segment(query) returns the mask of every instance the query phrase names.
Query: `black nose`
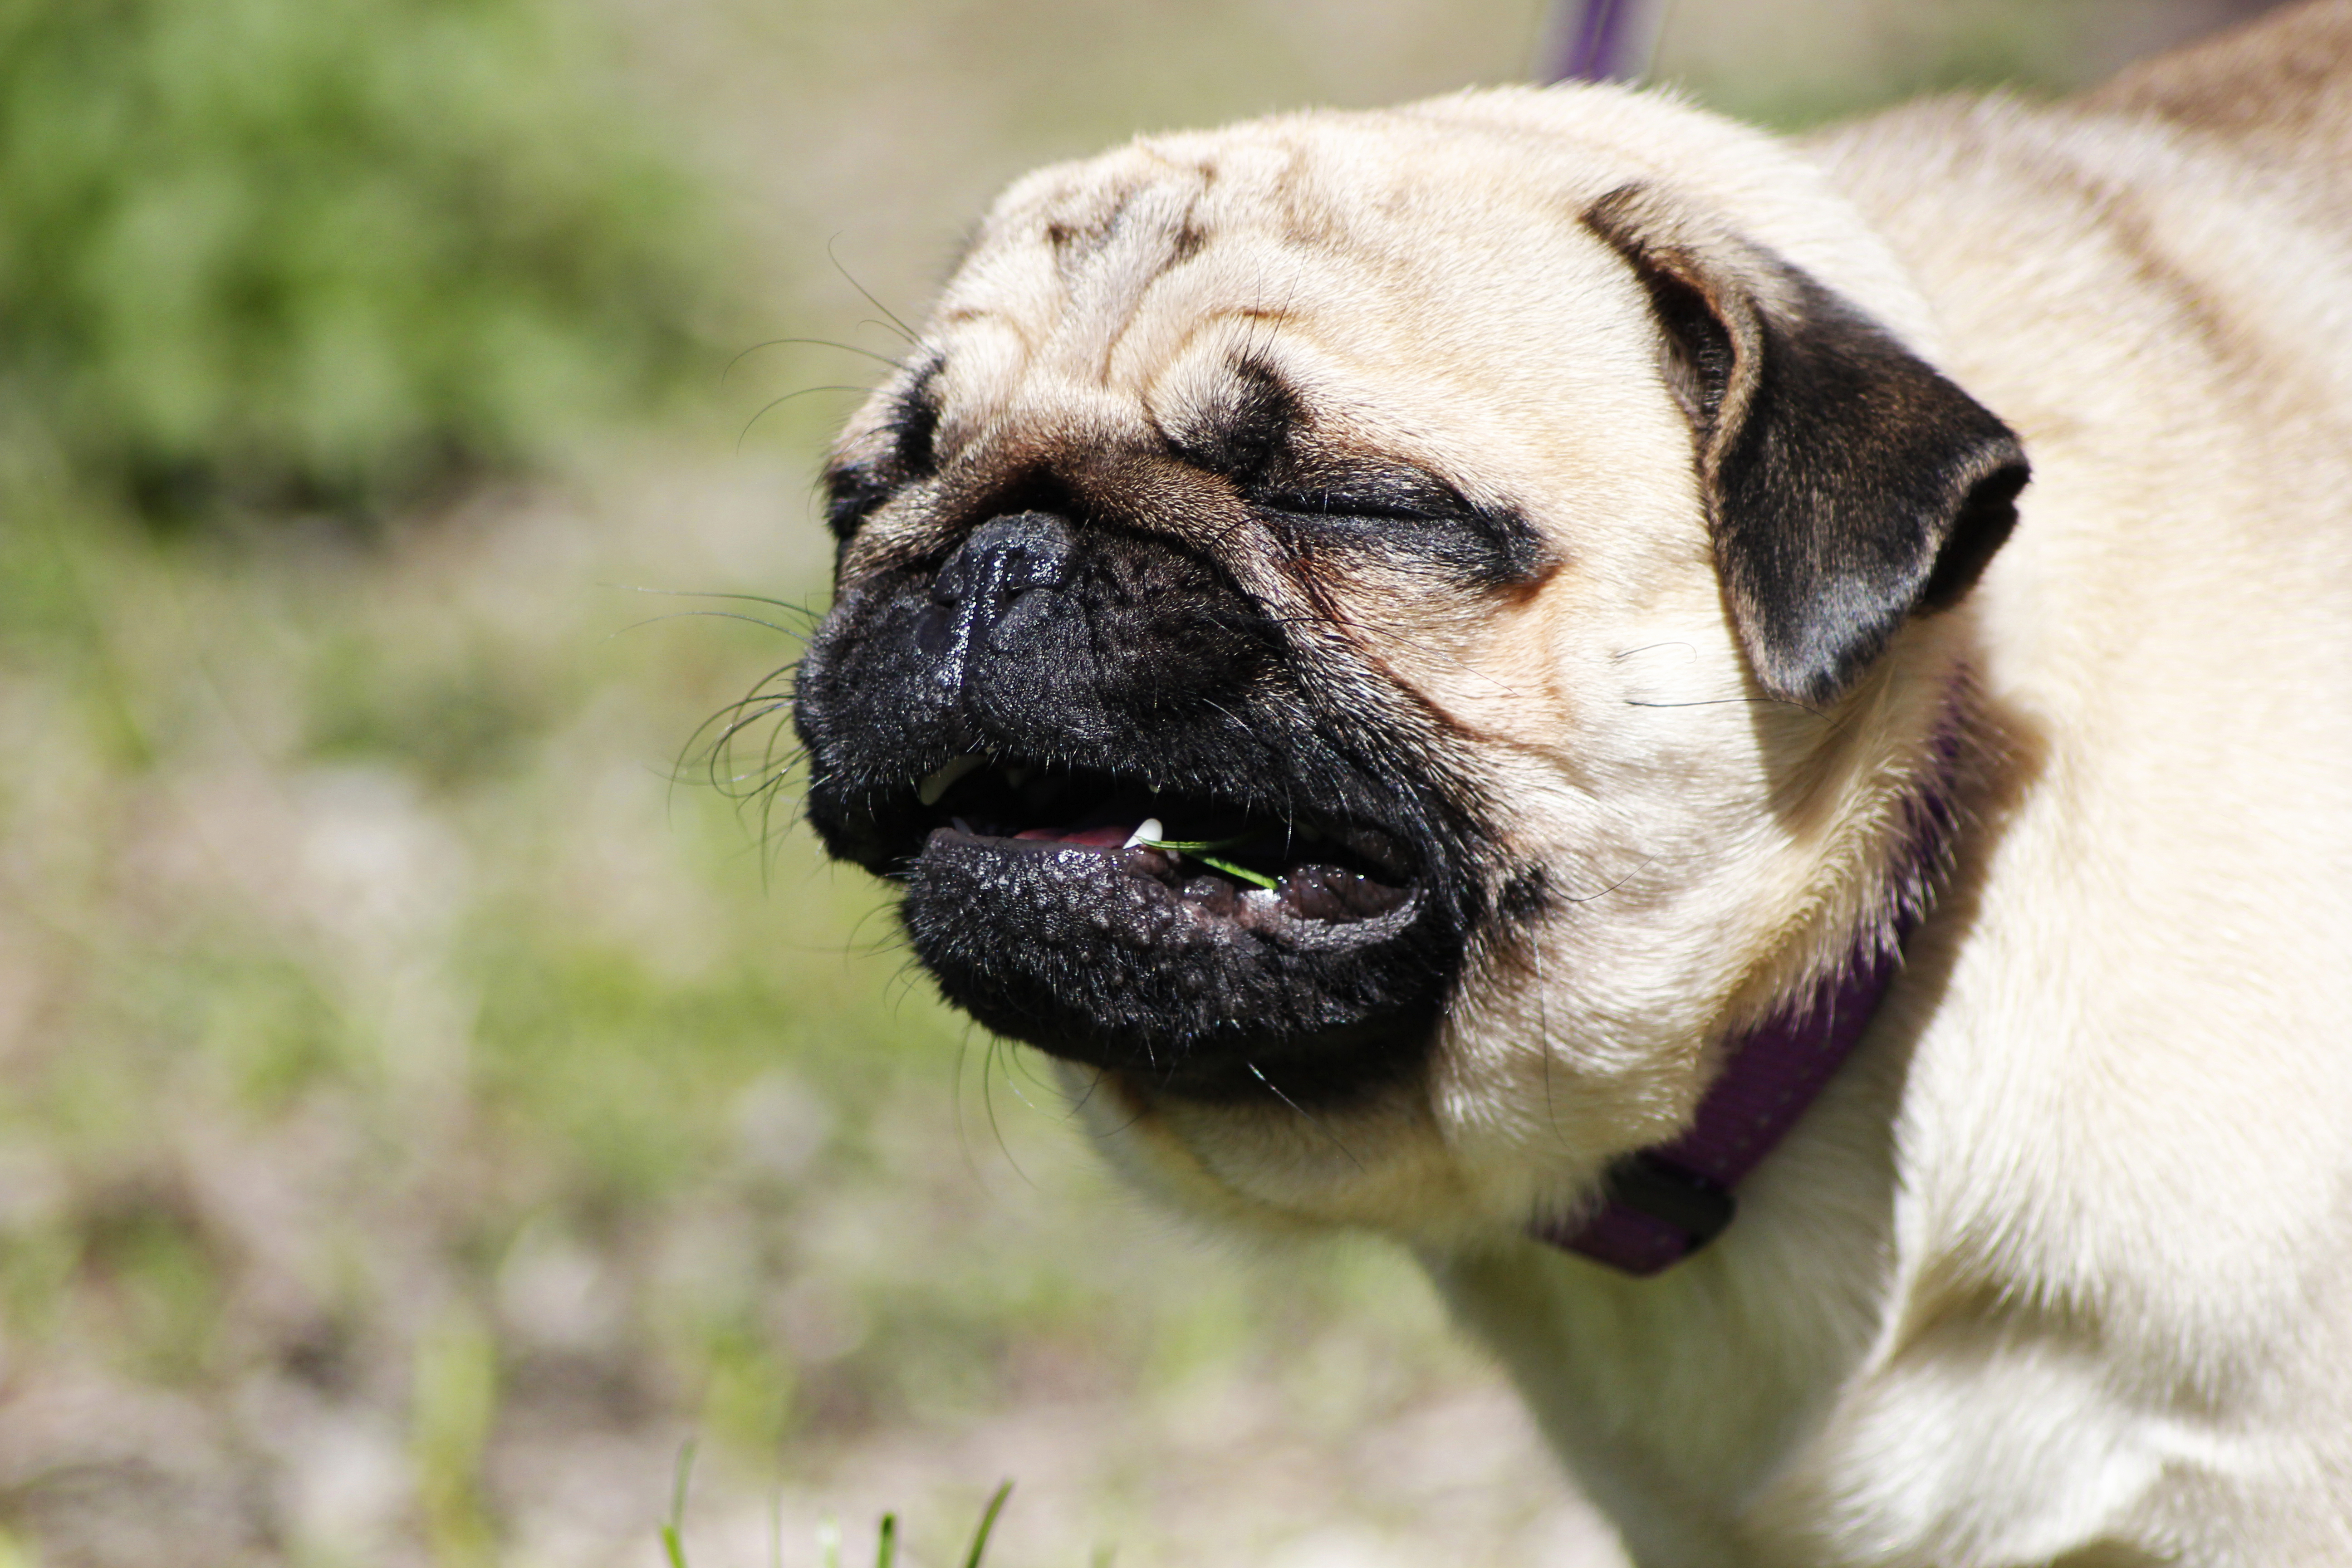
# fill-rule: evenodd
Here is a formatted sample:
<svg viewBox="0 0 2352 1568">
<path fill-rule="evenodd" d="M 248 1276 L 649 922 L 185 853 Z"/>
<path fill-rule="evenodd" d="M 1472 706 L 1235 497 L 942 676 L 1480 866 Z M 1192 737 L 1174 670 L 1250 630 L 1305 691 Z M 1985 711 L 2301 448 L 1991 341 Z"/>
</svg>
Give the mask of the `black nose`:
<svg viewBox="0 0 2352 1568">
<path fill-rule="evenodd" d="M 971 653 L 988 646 L 1000 626 L 1021 619 L 1021 600 L 1034 590 L 1059 588 L 1066 581 L 1074 543 L 1067 522 L 1049 512 L 1029 511 L 994 519 L 975 530 L 940 568 L 931 587 L 931 600 L 946 613 L 925 616 L 917 636 L 923 651 L 938 659 L 938 679 L 950 686 L 961 685 Z"/>
</svg>

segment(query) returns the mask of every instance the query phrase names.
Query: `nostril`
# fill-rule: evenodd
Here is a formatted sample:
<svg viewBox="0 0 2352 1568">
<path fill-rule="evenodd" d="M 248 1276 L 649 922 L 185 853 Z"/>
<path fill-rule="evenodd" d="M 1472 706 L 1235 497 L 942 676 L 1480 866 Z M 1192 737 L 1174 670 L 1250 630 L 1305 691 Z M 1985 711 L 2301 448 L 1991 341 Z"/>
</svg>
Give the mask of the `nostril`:
<svg viewBox="0 0 2352 1568">
<path fill-rule="evenodd" d="M 1018 595 L 1034 588 L 1058 587 L 1066 582 L 1075 542 L 1067 522 L 1051 512 L 1029 511 L 993 519 L 974 530 L 942 566 L 933 583 L 932 596 L 937 603 L 952 605 L 983 600 L 985 612 L 992 614 Z"/>
</svg>

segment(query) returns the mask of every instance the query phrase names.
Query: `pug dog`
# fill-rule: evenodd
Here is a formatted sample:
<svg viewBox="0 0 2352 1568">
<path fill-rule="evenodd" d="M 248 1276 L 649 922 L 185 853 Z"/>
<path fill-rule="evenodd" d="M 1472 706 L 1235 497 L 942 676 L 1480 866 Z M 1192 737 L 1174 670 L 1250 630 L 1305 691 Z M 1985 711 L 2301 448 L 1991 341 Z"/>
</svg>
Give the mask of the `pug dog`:
<svg viewBox="0 0 2352 1568">
<path fill-rule="evenodd" d="M 1552 1441 L 1643 1564 L 2339 1564 L 2352 1561 L 2352 4 L 2304 6 L 2051 106 L 1942 99 L 1786 143 L 1659 94 L 1598 87 L 1475 91 L 1382 112 L 1306 112 L 1135 144 L 1021 179 L 991 211 L 903 368 L 846 426 L 827 471 L 839 589 L 797 677 L 809 818 L 830 851 L 902 885 L 905 932 L 944 994 L 991 1030 L 1051 1055 L 1112 1156 L 1172 1202 L 1264 1232 L 1368 1226 L 1412 1248 L 1464 1323 L 1498 1352 Z"/>
</svg>

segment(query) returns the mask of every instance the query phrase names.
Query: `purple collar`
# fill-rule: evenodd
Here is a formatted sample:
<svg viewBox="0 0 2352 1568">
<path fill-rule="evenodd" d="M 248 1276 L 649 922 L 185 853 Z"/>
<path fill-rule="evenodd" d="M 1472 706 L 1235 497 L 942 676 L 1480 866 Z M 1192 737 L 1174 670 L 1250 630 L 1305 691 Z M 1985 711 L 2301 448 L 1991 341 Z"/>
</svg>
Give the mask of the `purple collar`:
<svg viewBox="0 0 2352 1568">
<path fill-rule="evenodd" d="M 1733 1188 L 1786 1137 L 1860 1041 L 1901 965 L 1901 944 L 1923 917 L 1950 845 L 1954 817 L 1943 780 L 1913 799 L 1906 816 L 1904 860 L 1887 892 L 1889 920 L 1866 921 L 1848 963 L 1821 977 L 1732 1047 L 1720 1074 L 1697 1107 L 1691 1128 L 1677 1140 L 1622 1157 L 1610 1168 L 1602 1206 L 1570 1221 L 1532 1224 L 1532 1237 L 1635 1276 L 1653 1276 L 1702 1248 L 1729 1225 L 1735 1214 Z M 1948 768 L 1954 745 L 1940 736 L 1936 749 Z"/>
</svg>

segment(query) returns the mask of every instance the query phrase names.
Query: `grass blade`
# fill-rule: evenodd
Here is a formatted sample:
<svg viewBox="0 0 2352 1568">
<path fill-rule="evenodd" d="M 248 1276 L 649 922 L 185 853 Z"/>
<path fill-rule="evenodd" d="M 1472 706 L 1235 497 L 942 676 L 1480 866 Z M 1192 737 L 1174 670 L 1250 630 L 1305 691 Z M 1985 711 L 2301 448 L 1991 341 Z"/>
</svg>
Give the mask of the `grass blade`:
<svg viewBox="0 0 2352 1568">
<path fill-rule="evenodd" d="M 896 1554 L 898 1522 L 896 1513 L 887 1513 L 881 1518 L 877 1547 L 877 1568 L 893 1568 Z"/>
<path fill-rule="evenodd" d="M 1266 889 L 1277 889 L 1278 879 L 1204 852 L 1229 847 L 1245 842 L 1244 837 L 1212 841 L 1183 841 L 1160 838 L 1143 838 L 1136 841 L 1143 847 L 1167 852 L 1189 854 L 1205 865 Z"/>
<path fill-rule="evenodd" d="M 1276 889 L 1278 885 L 1277 879 L 1218 858 L 1206 855 L 1195 855 L 1203 864 L 1267 889 Z"/>
<path fill-rule="evenodd" d="M 668 1519 L 661 1529 L 660 1535 L 667 1568 L 688 1568 L 682 1543 L 682 1523 L 697 1440 L 689 1437 L 681 1447 L 676 1468 L 672 1503 Z"/>
<path fill-rule="evenodd" d="M 1013 1482 L 1007 1479 L 996 1489 L 985 1508 L 964 1561 L 963 1568 L 979 1568 L 994 1525 L 1013 1489 Z"/>
</svg>

